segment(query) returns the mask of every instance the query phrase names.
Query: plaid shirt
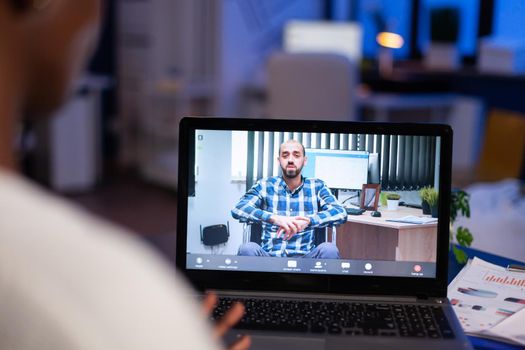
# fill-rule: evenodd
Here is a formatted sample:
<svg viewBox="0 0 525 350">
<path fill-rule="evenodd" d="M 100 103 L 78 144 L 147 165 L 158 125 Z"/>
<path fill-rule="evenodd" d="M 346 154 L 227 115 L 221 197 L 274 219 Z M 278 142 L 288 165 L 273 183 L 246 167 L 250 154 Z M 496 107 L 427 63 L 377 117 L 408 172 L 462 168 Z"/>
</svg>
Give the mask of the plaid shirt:
<svg viewBox="0 0 525 350">
<path fill-rule="evenodd" d="M 318 179 L 302 177 L 302 184 L 291 193 L 281 175 L 261 180 L 254 185 L 240 200 L 232 211 L 232 217 L 242 222 L 257 222 L 262 221 L 263 230 L 262 239 L 262 248 L 272 256 L 300 256 L 309 253 L 315 246 L 313 242 L 314 235 L 314 228 L 321 228 L 344 223 L 347 219 L 346 211 L 338 202 L 324 182 Z M 284 216 L 307 216 L 310 220 L 310 225 L 303 231 L 296 234 L 287 241 L 276 237 L 279 226 L 271 224 L 269 221 L 272 214 Z"/>
</svg>

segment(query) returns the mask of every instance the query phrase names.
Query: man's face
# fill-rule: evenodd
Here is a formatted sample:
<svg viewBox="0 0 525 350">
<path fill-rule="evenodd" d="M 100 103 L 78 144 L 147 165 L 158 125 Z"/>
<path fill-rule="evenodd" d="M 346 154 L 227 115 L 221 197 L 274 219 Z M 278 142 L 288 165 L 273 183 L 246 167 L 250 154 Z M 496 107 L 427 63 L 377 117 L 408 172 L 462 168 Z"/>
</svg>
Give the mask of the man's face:
<svg viewBox="0 0 525 350">
<path fill-rule="evenodd" d="M 302 145 L 297 142 L 287 142 L 282 144 L 280 148 L 280 155 L 278 158 L 278 160 L 282 169 L 283 176 L 291 179 L 300 176 L 302 169 L 306 163 L 307 159 L 304 154 Z"/>
</svg>

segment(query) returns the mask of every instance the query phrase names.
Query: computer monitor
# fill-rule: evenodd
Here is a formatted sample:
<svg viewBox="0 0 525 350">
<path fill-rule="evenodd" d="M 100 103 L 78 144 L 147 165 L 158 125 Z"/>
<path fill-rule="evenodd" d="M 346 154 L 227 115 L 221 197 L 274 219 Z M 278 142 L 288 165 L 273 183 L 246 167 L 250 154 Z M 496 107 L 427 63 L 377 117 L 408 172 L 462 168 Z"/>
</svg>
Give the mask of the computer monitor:
<svg viewBox="0 0 525 350">
<path fill-rule="evenodd" d="M 285 25 L 283 43 L 285 52 L 295 53 L 304 52 L 339 53 L 347 57 L 352 61 L 359 62 L 362 56 L 362 29 L 360 24 L 348 22 L 343 23 L 320 21 L 302 21 L 294 20 L 289 22 Z"/>
<path fill-rule="evenodd" d="M 361 190 L 363 184 L 367 184 L 368 174 L 368 166 L 369 156 L 368 152 L 360 151 L 330 150 L 328 149 L 306 149 L 306 154 L 308 161 L 303 170 L 305 177 L 313 177 L 321 179 L 326 183 L 329 188 L 345 190 Z"/>
</svg>

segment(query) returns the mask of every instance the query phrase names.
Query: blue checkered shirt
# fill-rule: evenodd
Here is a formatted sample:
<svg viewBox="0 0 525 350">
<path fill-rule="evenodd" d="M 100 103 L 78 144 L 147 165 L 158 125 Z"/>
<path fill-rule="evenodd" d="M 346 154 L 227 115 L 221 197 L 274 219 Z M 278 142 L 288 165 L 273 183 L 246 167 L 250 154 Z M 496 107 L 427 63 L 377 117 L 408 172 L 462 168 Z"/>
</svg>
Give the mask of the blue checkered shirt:
<svg viewBox="0 0 525 350">
<path fill-rule="evenodd" d="M 302 177 L 302 184 L 292 192 L 289 189 L 281 175 L 261 180 L 254 185 L 240 200 L 232 211 L 233 218 L 243 222 L 262 222 L 263 229 L 262 238 L 262 248 L 272 256 L 301 256 L 310 252 L 315 246 L 313 241 L 314 235 L 314 228 L 321 228 L 333 225 L 339 225 L 345 222 L 347 218 L 346 210 L 338 202 L 324 182 L 318 179 Z M 310 224 L 305 230 L 296 234 L 287 241 L 276 237 L 279 226 L 271 224 L 269 221 L 272 214 L 284 216 L 307 216 L 310 220 Z"/>
</svg>

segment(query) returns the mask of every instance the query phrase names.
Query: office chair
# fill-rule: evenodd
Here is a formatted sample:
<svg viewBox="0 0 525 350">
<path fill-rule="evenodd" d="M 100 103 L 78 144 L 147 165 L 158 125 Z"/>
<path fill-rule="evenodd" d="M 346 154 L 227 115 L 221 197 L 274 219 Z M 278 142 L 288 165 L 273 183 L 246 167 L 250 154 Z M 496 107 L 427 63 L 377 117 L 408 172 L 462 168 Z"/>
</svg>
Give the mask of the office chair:
<svg viewBox="0 0 525 350">
<path fill-rule="evenodd" d="M 485 134 L 485 138 L 480 157 L 479 164 L 476 170 L 478 181 L 497 181 L 508 178 L 519 178 L 521 170 L 525 168 L 523 161 L 525 158 L 525 117 L 523 114 L 500 110 L 492 110 L 489 114 Z"/>
<path fill-rule="evenodd" d="M 225 224 L 227 225 L 221 224 L 212 225 L 204 227 L 200 226 L 200 231 L 201 241 L 205 247 L 209 247 L 213 255 L 219 253 L 214 249 L 220 246 L 226 244 L 229 238 L 229 221 Z"/>
<path fill-rule="evenodd" d="M 357 65 L 345 56 L 333 53 L 274 53 L 270 58 L 268 65 L 268 108 L 267 113 L 270 118 L 284 117 L 305 120 L 314 120 L 318 119 L 347 121 L 356 120 L 356 110 L 358 78 L 358 72 Z"/>
</svg>

